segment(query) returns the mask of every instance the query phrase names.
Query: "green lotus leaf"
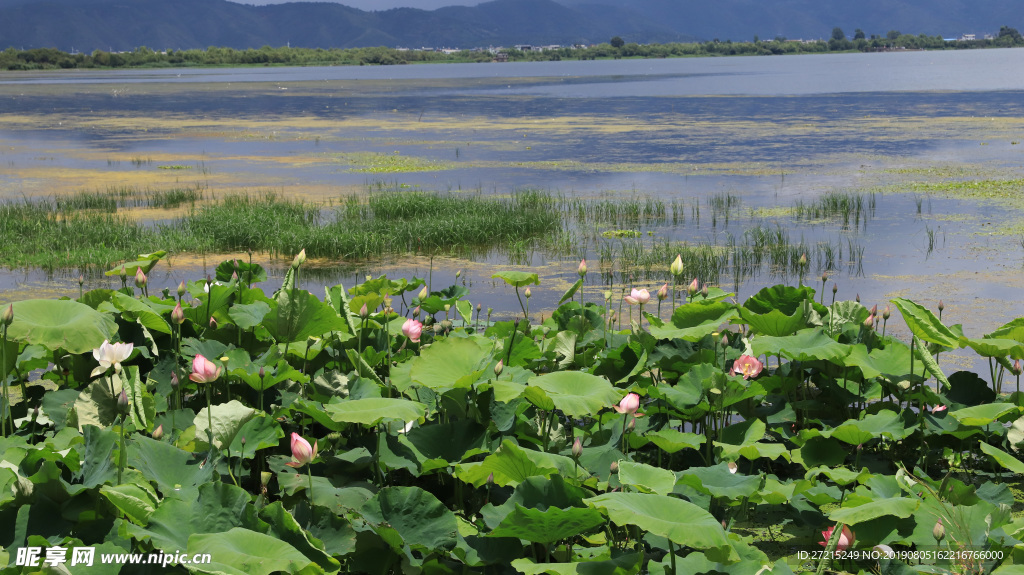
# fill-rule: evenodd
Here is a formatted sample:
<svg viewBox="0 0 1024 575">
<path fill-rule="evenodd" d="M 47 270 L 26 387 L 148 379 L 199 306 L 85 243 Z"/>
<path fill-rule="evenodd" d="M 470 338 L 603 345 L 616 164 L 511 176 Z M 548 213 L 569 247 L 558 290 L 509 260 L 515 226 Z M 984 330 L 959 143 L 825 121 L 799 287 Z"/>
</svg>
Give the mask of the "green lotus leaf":
<svg viewBox="0 0 1024 575">
<path fill-rule="evenodd" d="M 970 347 L 983 357 L 1009 357 L 1012 359 L 1024 359 L 1024 343 L 1013 339 L 991 338 L 971 339 L 973 338 L 965 338 L 961 343 Z"/>
<path fill-rule="evenodd" d="M 491 278 L 500 278 L 507 284 L 514 287 L 520 287 L 531 284 L 539 285 L 539 278 L 537 274 L 533 273 L 517 271 L 500 271 L 493 274 Z"/>
<path fill-rule="evenodd" d="M 244 424 L 253 418 L 258 416 L 257 410 L 247 406 L 236 400 L 231 400 L 230 402 L 214 405 L 210 408 L 203 407 L 194 419 L 196 440 L 204 442 L 209 441 L 208 429 L 212 420 L 212 437 L 213 445 L 218 449 L 224 449 L 231 446 Z"/>
<path fill-rule="evenodd" d="M 760 481 L 760 477 L 731 472 L 727 464 L 723 463 L 711 467 L 691 468 L 679 474 L 678 484 L 687 485 L 702 493 L 708 494 L 716 498 L 720 497 L 734 499 L 749 497 L 757 491 Z"/>
<path fill-rule="evenodd" d="M 980 442 L 979 446 L 982 451 L 993 458 L 999 465 L 1012 472 L 1018 474 L 1024 474 L 1024 463 L 1015 457 L 1007 453 L 984 442 Z"/>
<path fill-rule="evenodd" d="M 108 271 L 104 272 L 104 276 L 116 276 L 125 275 L 132 281 L 138 269 L 142 269 L 143 273 L 148 274 L 159 261 L 162 257 L 166 256 L 167 252 L 162 250 L 148 254 L 138 254 L 138 260 L 121 264 Z"/>
<path fill-rule="evenodd" d="M 103 485 L 100 489 L 100 493 L 132 521 L 145 526 L 151 514 L 155 511 L 158 500 L 157 496 L 148 483 L 124 484 L 114 486 Z"/>
<path fill-rule="evenodd" d="M 853 346 L 841 344 L 826 335 L 821 328 L 803 330 L 794 335 L 782 337 L 763 336 L 754 338 L 751 343 L 754 355 L 759 356 L 763 354 L 779 355 L 795 361 L 824 360 L 838 363 L 844 358 L 850 354 Z"/>
<path fill-rule="evenodd" d="M 996 338 L 1011 339 L 1020 342 L 1024 342 L 1024 318 L 1017 318 L 1000 327 L 990 333 L 985 335 L 986 338 Z"/>
<path fill-rule="evenodd" d="M 421 403 L 399 398 L 363 398 L 365 399 L 348 400 L 324 405 L 324 409 L 332 420 L 339 423 L 354 423 L 363 425 L 374 426 L 386 419 L 393 420 L 399 420 L 405 423 L 414 421 L 426 415 L 427 406 Z"/>
<path fill-rule="evenodd" d="M 930 310 L 912 301 L 901 298 L 896 298 L 891 301 L 901 313 L 908 327 L 914 335 L 925 341 L 955 349 L 960 347 L 960 341 L 958 336 L 941 322 Z"/>
<path fill-rule="evenodd" d="M 623 394 L 611 385 L 607 379 L 583 372 L 573 371 L 560 371 L 533 377 L 528 382 L 528 387 L 543 391 L 544 395 L 553 403 L 554 407 L 570 417 L 594 417 L 600 410 L 613 406 L 621 399 Z M 526 397 L 532 401 L 531 390 L 527 389 Z"/>
<path fill-rule="evenodd" d="M 990 403 L 964 408 L 950 412 L 950 416 L 958 420 L 962 425 L 974 427 L 984 427 L 998 420 L 1010 412 L 1017 412 L 1019 415 L 1019 409 L 1016 405 L 1004 403 Z"/>
<path fill-rule="evenodd" d="M 393 546 L 400 549 L 405 546 L 429 552 L 447 552 L 454 548 L 457 543 L 457 522 L 454 513 L 432 494 L 419 487 L 385 487 L 364 504 L 358 511 L 374 530 Z"/>
<path fill-rule="evenodd" d="M 683 449 L 699 449 L 702 444 L 707 440 L 705 435 L 678 431 L 674 429 L 666 428 L 655 432 L 648 432 L 643 436 L 661 449 L 669 453 L 674 453 Z"/>
<path fill-rule="evenodd" d="M 728 302 L 709 300 L 701 300 L 681 305 L 674 311 L 669 323 L 663 326 L 651 325 L 650 333 L 658 339 L 682 339 L 688 341 L 697 341 L 709 334 L 719 331 L 722 324 L 727 323 L 738 314 L 736 305 Z"/>
<path fill-rule="evenodd" d="M 693 504 L 674 497 L 652 494 L 614 492 L 604 494 L 584 500 L 588 504 L 605 511 L 610 519 L 618 525 L 635 525 L 654 535 L 667 538 L 676 544 L 704 551 L 713 560 L 723 562 L 734 562 L 739 558 L 720 522 L 705 510 Z"/>
<path fill-rule="evenodd" d="M 289 573 L 324 573 L 325 571 L 291 545 L 273 536 L 240 527 L 235 527 L 221 533 L 206 533 L 193 535 L 188 539 L 187 552 L 190 556 L 197 554 L 209 554 L 212 563 L 189 565 L 196 572 L 223 575 L 269 575 L 282 572 Z"/>
<path fill-rule="evenodd" d="M 491 537 L 513 537 L 539 543 L 553 543 L 562 539 L 584 534 L 605 523 L 605 517 L 594 508 L 574 508 L 562 509 L 551 507 L 545 510 L 531 509 L 515 503 L 515 507 L 489 535 Z"/>
<path fill-rule="evenodd" d="M 641 463 L 625 461 L 619 461 L 619 467 L 618 478 L 621 484 L 637 486 L 644 492 L 651 492 L 666 496 L 673 491 L 676 483 L 676 475 L 670 470 Z"/>
<path fill-rule="evenodd" d="M 557 575 L 634 575 L 640 572 L 644 557 L 643 553 L 627 553 L 610 559 L 567 563 L 537 563 L 527 558 L 516 559 L 511 562 L 511 566 L 524 575 L 538 575 L 542 574 Z"/>
<path fill-rule="evenodd" d="M 562 509 L 570 507 L 586 507 L 582 500 L 590 494 L 579 486 L 568 483 L 559 475 L 553 475 L 550 479 L 539 476 L 528 477 L 518 484 L 510 497 L 500 505 L 486 504 L 480 511 L 486 525 L 493 530 L 514 510 L 517 505 L 532 509 L 545 510 L 553 507 Z"/>
<path fill-rule="evenodd" d="M 312 294 L 304 290 L 282 290 L 276 297 L 277 305 L 262 319 L 262 324 L 277 343 L 291 343 L 300 342 L 304 345 L 308 337 L 320 337 L 333 331 L 348 332 L 348 323 L 331 306 L 321 301 Z"/>
<path fill-rule="evenodd" d="M 194 454 L 183 450 L 169 443 L 152 439 L 143 435 L 136 435 L 128 448 L 128 465 L 142 472 L 146 478 L 155 482 L 163 497 L 175 497 L 181 499 L 188 499 L 195 496 L 197 487 L 212 479 L 214 468 L 210 465 L 202 465 L 203 461 L 194 457 Z"/>
<path fill-rule="evenodd" d="M 493 472 L 493 483 L 500 486 L 517 485 L 529 477 L 540 476 L 548 477 L 554 474 L 560 474 L 564 476 L 572 476 L 574 463 L 571 459 L 551 454 L 524 450 L 507 438 L 496 451 L 486 457 L 482 462 L 464 463 L 457 466 L 456 477 L 465 482 L 478 486 L 485 484 Z"/>
<path fill-rule="evenodd" d="M 904 519 L 912 516 L 921 503 L 920 499 L 915 499 L 899 497 L 881 499 L 853 507 L 843 507 L 832 512 L 829 516 L 830 521 L 851 526 L 885 516 L 893 516 Z"/>
<path fill-rule="evenodd" d="M 906 427 L 901 416 L 893 411 L 883 410 L 875 414 L 865 415 L 861 420 L 849 420 L 834 429 L 821 431 L 821 436 L 826 437 L 831 437 L 852 445 L 860 445 L 881 437 L 884 435 L 892 440 L 898 441 L 910 435 L 917 426 Z"/>
<path fill-rule="evenodd" d="M 100 347 L 104 340 L 112 340 L 117 331 L 117 325 L 110 315 L 99 312 L 85 304 L 69 300 L 52 300 L 37 299 L 13 302 L 13 321 L 8 328 L 7 335 L 9 339 L 40 345 L 51 350 L 63 349 L 72 354 L 86 353 Z"/>
<path fill-rule="evenodd" d="M 271 310 L 270 305 L 262 301 L 257 301 L 250 304 L 236 304 L 231 306 L 228 311 L 228 314 L 231 319 L 240 329 L 247 330 L 251 329 L 260 324 Z"/>
<path fill-rule="evenodd" d="M 440 393 L 455 388 L 468 388 L 480 378 L 490 362 L 490 348 L 494 344 L 482 337 L 476 336 L 467 338 L 450 337 L 434 343 L 411 361 L 410 377 L 413 383 L 421 385 Z"/>
</svg>

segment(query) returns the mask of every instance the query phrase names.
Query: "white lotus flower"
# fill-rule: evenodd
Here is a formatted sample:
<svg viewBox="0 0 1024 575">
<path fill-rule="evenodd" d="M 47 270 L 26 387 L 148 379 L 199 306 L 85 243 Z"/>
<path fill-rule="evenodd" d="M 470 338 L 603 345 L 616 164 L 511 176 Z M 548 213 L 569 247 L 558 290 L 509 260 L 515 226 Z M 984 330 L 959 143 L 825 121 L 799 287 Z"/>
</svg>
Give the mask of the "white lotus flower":
<svg viewBox="0 0 1024 575">
<path fill-rule="evenodd" d="M 125 360 L 131 355 L 134 346 L 130 343 L 115 343 L 111 344 L 108 340 L 104 340 L 100 347 L 93 350 L 94 357 L 100 365 L 92 371 L 91 376 L 94 377 L 104 373 L 113 365 L 115 372 L 119 373 L 121 369 L 121 362 Z"/>
</svg>

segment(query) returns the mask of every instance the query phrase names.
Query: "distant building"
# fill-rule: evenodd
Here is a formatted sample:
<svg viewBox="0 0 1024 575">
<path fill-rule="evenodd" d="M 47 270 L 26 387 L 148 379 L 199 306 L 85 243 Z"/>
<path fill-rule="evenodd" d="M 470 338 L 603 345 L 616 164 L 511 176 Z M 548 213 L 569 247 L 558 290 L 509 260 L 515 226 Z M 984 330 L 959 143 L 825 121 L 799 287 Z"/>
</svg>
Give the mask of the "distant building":
<svg viewBox="0 0 1024 575">
<path fill-rule="evenodd" d="M 973 34 L 965 34 L 961 35 L 958 39 L 960 41 L 975 41 L 976 39 L 976 35 L 972 33 Z"/>
</svg>

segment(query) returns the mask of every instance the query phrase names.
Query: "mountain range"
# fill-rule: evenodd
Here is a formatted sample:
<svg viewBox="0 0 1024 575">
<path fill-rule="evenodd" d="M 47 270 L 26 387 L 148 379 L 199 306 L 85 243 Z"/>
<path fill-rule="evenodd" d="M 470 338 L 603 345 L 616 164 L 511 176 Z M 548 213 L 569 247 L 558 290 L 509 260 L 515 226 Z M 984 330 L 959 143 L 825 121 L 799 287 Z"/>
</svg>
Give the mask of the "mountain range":
<svg viewBox="0 0 1024 575">
<path fill-rule="evenodd" d="M 145 46 L 156 50 L 205 48 L 213 45 L 238 49 L 289 45 L 297 47 L 344 48 L 369 46 L 463 48 L 525 44 L 589 44 L 607 42 L 613 35 L 637 43 L 721 39 L 739 41 L 784 37 L 792 39 L 829 38 L 834 27 L 840 27 L 851 37 L 855 29 L 882 36 L 890 31 L 948 37 L 997 32 L 1002 25 L 1024 28 L 1024 2 L 1017 0 L 740 0 L 496 0 L 473 6 L 452 6 L 429 11 L 409 8 L 367 12 L 332 2 L 300 2 L 255 6 L 220 0 L 0 0 L 0 46 L 21 49 L 52 47 L 67 51 L 123 51 Z"/>
</svg>

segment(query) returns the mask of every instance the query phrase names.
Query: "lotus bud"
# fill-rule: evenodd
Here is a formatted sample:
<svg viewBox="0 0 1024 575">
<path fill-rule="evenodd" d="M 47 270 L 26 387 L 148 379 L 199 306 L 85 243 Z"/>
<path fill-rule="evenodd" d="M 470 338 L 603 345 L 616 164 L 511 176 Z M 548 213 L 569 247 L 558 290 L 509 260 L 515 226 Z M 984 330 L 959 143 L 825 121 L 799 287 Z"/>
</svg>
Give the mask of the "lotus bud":
<svg viewBox="0 0 1024 575">
<path fill-rule="evenodd" d="M 117 399 L 117 408 L 120 413 L 125 414 L 128 412 L 129 405 L 129 401 L 125 390 L 123 388 L 120 394 Z"/>
<path fill-rule="evenodd" d="M 684 270 L 683 263 L 681 259 L 681 254 L 677 254 L 677 256 L 670 266 L 670 271 L 673 275 L 677 277 L 681 276 Z"/>
<path fill-rule="evenodd" d="M 832 287 L 832 290 L 833 296 L 837 293 L 838 289 L 837 285 L 835 282 Z"/>
<path fill-rule="evenodd" d="M 261 380 L 262 381 L 265 377 L 265 370 L 264 366 L 260 366 L 260 367 L 258 371 L 258 375 Z"/>
<path fill-rule="evenodd" d="M 664 301 L 668 296 L 668 287 L 666 282 L 662 287 L 658 289 L 656 295 L 659 301 Z"/>
<path fill-rule="evenodd" d="M 269 483 L 273 476 L 272 472 L 266 471 L 268 472 L 260 472 L 260 480 L 261 486 L 266 487 Z"/>
<path fill-rule="evenodd" d="M 859 292 L 855 297 L 855 301 L 858 303 L 860 303 L 861 299 L 860 301 Z"/>
<path fill-rule="evenodd" d="M 1011 371 L 1016 377 L 1022 374 L 1022 368 L 1021 361 L 1022 360 L 1018 359 L 1013 362 L 1011 369 Z"/>
<path fill-rule="evenodd" d="M 152 438 L 158 441 L 161 440 L 164 434 L 163 427 L 161 423 L 152 433 Z"/>
<path fill-rule="evenodd" d="M 501 375 L 502 372 L 504 367 L 503 362 L 503 360 L 499 360 L 499 362 L 495 365 L 494 369 L 494 373 L 496 377 Z"/>
<path fill-rule="evenodd" d="M 728 530 L 728 526 L 727 522 L 723 519 L 721 522 L 722 527 L 724 530 Z"/>
<path fill-rule="evenodd" d="M 482 308 L 482 304 L 478 303 L 476 307 L 476 311 L 478 315 L 481 313 Z"/>
<path fill-rule="evenodd" d="M 81 273 L 78 279 L 78 283 L 80 284 L 80 288 L 84 283 L 84 275 L 82 274 Z"/>
<path fill-rule="evenodd" d="M 884 310 L 883 309 L 882 317 L 885 321 L 889 319 L 891 315 L 891 311 L 889 306 L 887 304 Z"/>
<path fill-rule="evenodd" d="M 414 318 L 418 318 L 421 313 L 421 309 L 420 306 L 416 306 L 413 310 L 412 314 Z"/>
<path fill-rule="evenodd" d="M 216 330 L 218 325 L 216 320 L 213 316 L 212 318 L 211 316 L 209 324 L 210 329 L 212 329 Z"/>
<path fill-rule="evenodd" d="M 932 533 L 933 537 L 937 543 L 941 542 L 945 536 L 945 529 L 941 518 L 939 518 L 933 528 Z"/>
<path fill-rule="evenodd" d="M 704 284 L 702 287 L 700 292 L 703 298 L 705 299 L 708 297 L 709 291 L 707 284 Z"/>
<path fill-rule="evenodd" d="M 828 278 L 827 271 L 826 271 L 822 273 L 822 283 L 824 284 L 826 283 Z"/>
<path fill-rule="evenodd" d="M 868 329 L 871 329 L 873 326 L 875 317 L 873 315 L 869 315 L 867 319 L 863 321 L 863 326 Z"/>
<path fill-rule="evenodd" d="M 172 387 L 172 389 L 177 389 L 180 384 L 178 376 L 176 371 L 174 371 L 171 375 L 170 383 Z"/>
<path fill-rule="evenodd" d="M 121 279 L 122 283 L 126 281 L 127 275 L 126 269 L 122 264 L 122 266 L 119 271 L 119 275 Z"/>
<path fill-rule="evenodd" d="M 572 447 L 572 454 L 574 458 L 579 458 L 582 454 L 583 449 L 582 444 L 581 438 L 577 437 L 574 441 Z"/>
<path fill-rule="evenodd" d="M 613 461 L 610 465 L 610 472 L 613 474 L 617 474 L 618 470 L 619 470 L 619 466 L 617 461 Z"/>
<path fill-rule="evenodd" d="M 687 286 L 688 295 L 692 298 L 697 294 L 698 290 L 698 281 L 695 277 L 692 282 Z"/>
<path fill-rule="evenodd" d="M 582 259 L 578 267 L 577 271 L 578 275 L 582 278 L 586 275 L 588 270 L 587 265 L 585 259 Z"/>
<path fill-rule="evenodd" d="M 449 304 L 445 304 L 444 306 L 444 310 L 446 313 L 446 314 L 450 311 L 451 307 L 451 305 Z"/>
<path fill-rule="evenodd" d="M 182 280 L 177 288 L 177 294 L 179 298 L 183 297 L 183 296 L 186 292 L 186 288 L 184 280 Z"/>
<path fill-rule="evenodd" d="M 429 294 L 428 290 L 426 286 L 424 286 L 421 290 L 418 295 L 419 300 L 422 301 L 428 298 Z"/>
<path fill-rule="evenodd" d="M 494 474 L 492 471 L 487 478 L 486 482 L 488 486 L 493 485 L 494 483 Z"/>
<path fill-rule="evenodd" d="M 0 316 L 0 322 L 5 326 L 9 326 L 13 322 L 14 312 L 13 308 L 13 304 L 9 304 L 8 308 L 3 312 L 2 316 Z"/>
<path fill-rule="evenodd" d="M 171 319 L 176 325 L 180 325 L 184 322 L 185 318 L 184 314 L 183 309 L 179 301 L 174 308 L 171 313 Z"/>
<path fill-rule="evenodd" d="M 630 420 L 627 426 L 627 431 L 628 431 L 632 432 L 635 428 L 636 422 L 636 418 L 635 416 L 630 419 Z"/>
<path fill-rule="evenodd" d="M 528 299 L 531 297 L 532 293 L 529 287 L 527 287 L 524 292 L 524 296 Z"/>
<path fill-rule="evenodd" d="M 209 290 L 213 283 L 213 281 L 212 277 L 208 274 L 206 278 L 206 291 L 209 292 Z"/>
<path fill-rule="evenodd" d="M 938 303 L 938 311 L 941 313 L 945 308 L 943 301 L 940 299 Z"/>
<path fill-rule="evenodd" d="M 798 262 L 801 268 L 806 267 L 808 263 L 808 260 L 806 252 L 802 254 L 801 255 Z"/>
<path fill-rule="evenodd" d="M 369 313 L 368 311 L 367 304 L 364 302 L 359 311 L 359 315 L 363 320 L 367 319 Z"/>
<path fill-rule="evenodd" d="M 458 270 L 455 275 L 456 279 L 458 279 L 461 277 L 462 271 L 460 270 Z"/>
<path fill-rule="evenodd" d="M 721 345 L 724 347 L 728 347 L 729 345 L 729 340 L 728 335 L 727 333 L 723 333 L 721 341 Z"/>
<path fill-rule="evenodd" d="M 877 304 L 876 304 L 869 310 L 871 316 L 876 316 L 877 314 Z"/>
<path fill-rule="evenodd" d="M 307 258 L 306 254 L 305 249 L 302 249 L 295 257 L 292 263 L 292 268 L 297 268 L 305 262 Z"/>
<path fill-rule="evenodd" d="M 239 280 L 239 276 L 237 272 L 238 271 L 236 271 L 232 273 L 230 280 L 231 281 L 236 282 Z"/>
<path fill-rule="evenodd" d="M 241 446 L 242 444 L 243 448 L 246 443 L 246 436 L 243 435 L 241 439 Z"/>
</svg>

